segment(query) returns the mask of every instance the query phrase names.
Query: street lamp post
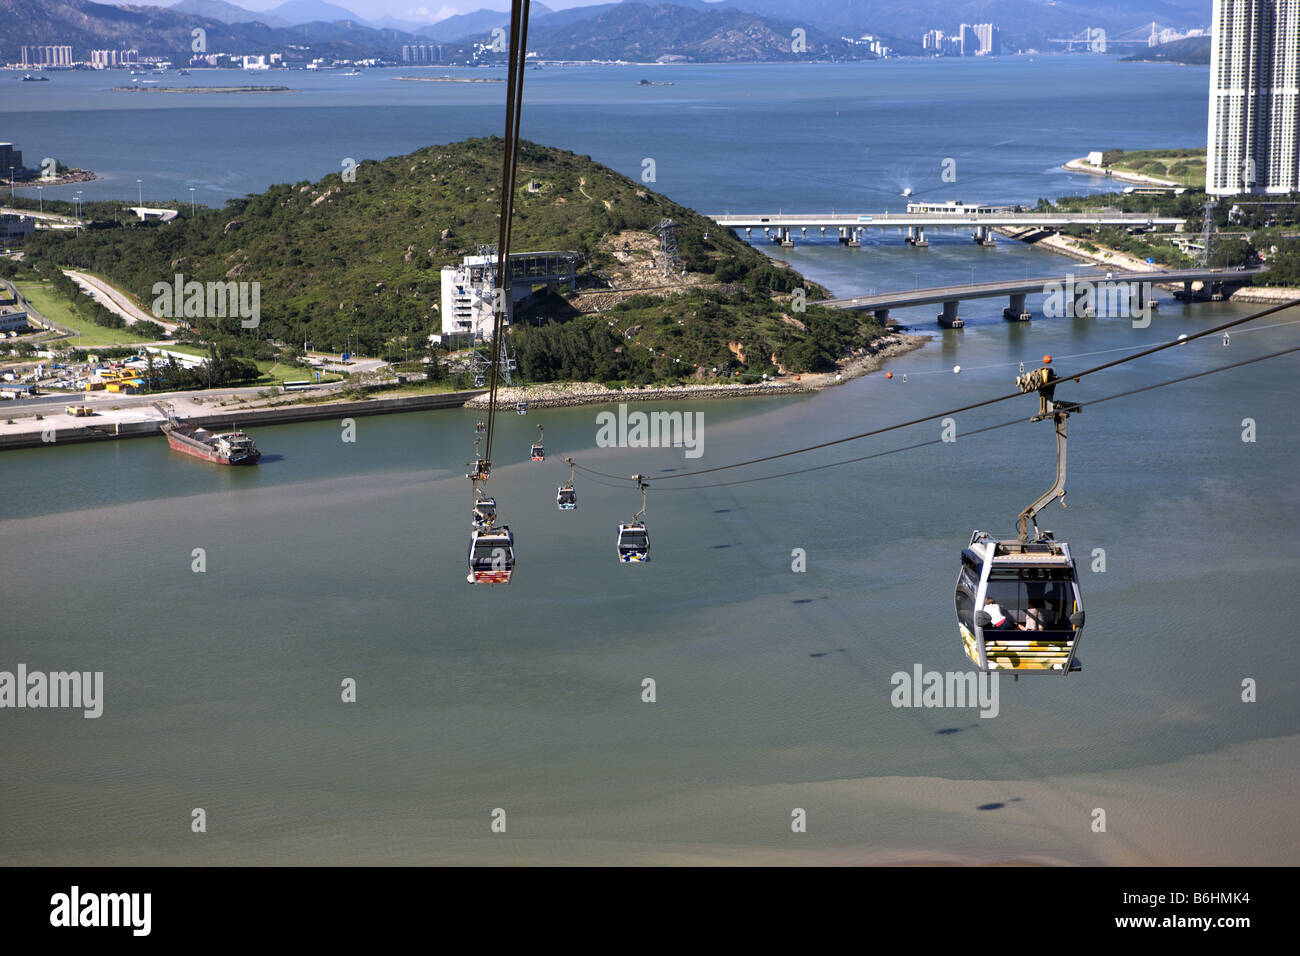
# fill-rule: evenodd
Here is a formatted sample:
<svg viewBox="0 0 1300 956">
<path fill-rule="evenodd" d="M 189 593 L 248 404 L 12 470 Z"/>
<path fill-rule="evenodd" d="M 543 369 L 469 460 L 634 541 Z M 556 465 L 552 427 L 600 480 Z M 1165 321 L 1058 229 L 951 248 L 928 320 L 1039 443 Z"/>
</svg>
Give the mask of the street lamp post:
<svg viewBox="0 0 1300 956">
<path fill-rule="evenodd" d="M 138 190 L 138 198 L 139 206 L 143 209 L 142 192 L 142 180 L 137 178 Z"/>
<path fill-rule="evenodd" d="M 40 212 L 43 213 L 43 186 L 37 186 L 38 192 L 38 196 L 40 208 Z"/>
<path fill-rule="evenodd" d="M 191 214 L 193 218 L 195 211 L 195 187 L 192 186 L 188 188 L 191 193 Z"/>
<path fill-rule="evenodd" d="M 14 170 L 15 168 L 12 164 L 9 168 L 10 174 L 9 181 L 11 193 L 11 202 L 14 197 Z"/>
</svg>

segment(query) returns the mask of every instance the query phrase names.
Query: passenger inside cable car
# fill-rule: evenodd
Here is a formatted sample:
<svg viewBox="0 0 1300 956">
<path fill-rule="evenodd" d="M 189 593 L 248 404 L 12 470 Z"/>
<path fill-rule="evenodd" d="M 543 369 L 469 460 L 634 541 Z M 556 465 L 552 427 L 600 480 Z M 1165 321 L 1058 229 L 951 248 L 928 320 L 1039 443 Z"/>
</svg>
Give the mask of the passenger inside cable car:
<svg viewBox="0 0 1300 956">
<path fill-rule="evenodd" d="M 570 486 L 561 486 L 557 491 L 557 505 L 560 510 L 572 510 L 576 509 L 576 492 L 574 488 Z"/>
<path fill-rule="evenodd" d="M 532 443 L 530 455 L 532 461 L 545 461 L 545 456 L 544 447 L 542 443 Z"/>
<path fill-rule="evenodd" d="M 1005 630 L 1072 630 L 1069 619 L 1073 603 L 1072 573 L 1067 569 L 1039 568 L 993 568 L 990 573 L 986 591 L 986 603 L 992 601 L 1005 611 L 1009 623 Z M 1032 620 L 1033 627 L 1025 627 Z"/>
</svg>

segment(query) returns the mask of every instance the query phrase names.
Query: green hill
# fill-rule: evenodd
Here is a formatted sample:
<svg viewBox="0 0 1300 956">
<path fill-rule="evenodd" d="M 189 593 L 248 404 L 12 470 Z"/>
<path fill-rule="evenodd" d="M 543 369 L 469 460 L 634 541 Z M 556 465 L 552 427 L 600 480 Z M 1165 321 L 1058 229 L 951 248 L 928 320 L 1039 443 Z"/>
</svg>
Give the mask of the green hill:
<svg viewBox="0 0 1300 956">
<path fill-rule="evenodd" d="M 237 319 L 198 324 L 201 334 L 222 339 L 228 351 L 254 354 L 253 343 L 267 339 L 340 352 L 349 340 L 365 354 L 380 354 L 395 337 L 416 348 L 440 328 L 440 270 L 497 238 L 502 141 L 496 137 L 426 148 L 408 155 L 359 164 L 353 182 L 336 173 L 316 182 L 284 185 L 178 220 L 93 230 L 78 235 L 44 230 L 29 239 L 28 258 L 105 275 L 149 305 L 154 284 L 182 273 L 186 280 L 260 282 L 261 326 L 240 331 Z M 683 369 L 730 363 L 734 371 L 768 371 L 772 360 L 791 371 L 813 371 L 865 344 L 880 330 L 860 316 L 815 307 L 790 315 L 789 292 L 802 285 L 813 300 L 824 292 L 699 214 L 583 156 L 529 143 L 521 149 L 512 250 L 574 250 L 586 256 L 590 271 L 580 278 L 598 288 L 609 275 L 626 289 L 627 264 L 616 252 L 630 239 L 644 243 L 655 224 L 668 217 L 679 223 L 679 250 L 688 275 L 674 286 L 624 301 L 606 296 L 600 311 L 553 295 L 542 311 L 551 324 L 531 327 L 519 320 L 513 334 L 523 371 L 530 379 L 573 378 L 649 381 L 680 377 Z M 615 319 L 621 330 L 636 324 L 641 350 L 610 332 Z"/>
</svg>

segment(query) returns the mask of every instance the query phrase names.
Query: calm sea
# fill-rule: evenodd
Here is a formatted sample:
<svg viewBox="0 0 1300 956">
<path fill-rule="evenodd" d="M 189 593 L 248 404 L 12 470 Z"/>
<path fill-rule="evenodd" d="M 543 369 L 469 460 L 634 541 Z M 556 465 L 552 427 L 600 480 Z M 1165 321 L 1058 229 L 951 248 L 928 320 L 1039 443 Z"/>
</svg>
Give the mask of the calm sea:
<svg viewBox="0 0 1300 956">
<path fill-rule="evenodd" d="M 578 479 L 579 510 L 555 510 L 566 454 L 603 473 L 665 476 L 812 444 L 1007 392 L 1018 369 L 1050 352 L 1063 373 L 1250 311 L 1236 304 L 1181 306 L 1166 297 L 1150 329 L 1119 320 L 1002 321 L 997 299 L 965 305 L 966 329 L 940 333 L 930 308 L 897 314 L 934 337 L 889 370 L 810 397 L 673 406 L 704 414 L 704 457 L 686 460 L 681 449 L 595 449 L 596 407 L 505 417 L 492 488 L 519 542 L 515 584 L 479 590 L 464 583 L 474 412 L 454 411 L 359 419 L 355 444 L 333 422 L 258 428 L 259 468 L 224 471 L 169 452 L 162 439 L 12 452 L 2 456 L 0 669 L 104 671 L 104 716 L 36 710 L 0 711 L 0 860 L 84 862 L 325 862 L 973 860 L 1159 863 L 1296 863 L 1291 801 L 1297 776 L 1292 592 L 1300 565 L 1294 356 L 1096 406 L 1071 420 L 1069 504 L 1042 517 L 1079 554 L 1088 613 L 1080 676 L 1000 682 L 999 710 L 894 708 L 894 672 L 966 670 L 951 609 L 957 557 L 975 527 L 1010 535 L 1016 514 L 1053 480 L 1051 426 L 1028 424 L 967 438 L 980 426 L 1031 415 L 1030 399 L 956 417 L 957 441 L 781 480 L 724 483 L 938 439 L 939 423 L 782 462 L 652 488 L 648 511 L 653 560 L 643 567 L 616 564 L 613 531 L 640 506 L 636 490 Z M 653 157 L 660 191 L 703 210 L 897 208 L 903 187 L 928 198 L 1018 202 L 1096 187 L 1058 164 L 1095 148 L 1195 145 L 1204 138 L 1205 70 L 1059 58 L 826 66 L 545 69 L 528 73 L 526 134 L 637 175 Z M 358 159 L 499 131 L 502 86 L 400 83 L 397 70 L 357 76 L 290 74 L 295 93 L 234 97 L 109 93 L 122 75 L 59 74 L 51 84 L 0 85 L 5 140 L 105 175 L 87 197 L 180 197 L 215 204 L 275 182 L 311 179 Z M 1005 240 L 991 250 L 942 234 L 924 251 L 881 236 L 859 250 L 803 244 L 782 256 L 839 294 L 1083 268 Z M 1252 330 L 1194 343 L 1062 389 L 1072 401 L 1102 397 L 1295 344 L 1299 315 L 1281 315 Z M 546 425 L 547 462 L 525 461 L 536 423 Z M 206 86 L 234 76 L 150 77 Z M 1089 828 L 1096 806 L 1111 813 L 1107 835 Z M 791 834 L 794 807 L 808 811 L 808 832 Z M 939 180 L 945 158 L 956 159 L 957 184 Z M 493 809 L 507 812 L 507 832 L 490 832 Z M 1258 702 L 1242 702 L 1244 679 L 1258 681 Z M 191 832 L 191 811 L 202 807 L 208 832 Z M 347 678 L 356 681 L 356 703 L 339 699 Z"/>
</svg>

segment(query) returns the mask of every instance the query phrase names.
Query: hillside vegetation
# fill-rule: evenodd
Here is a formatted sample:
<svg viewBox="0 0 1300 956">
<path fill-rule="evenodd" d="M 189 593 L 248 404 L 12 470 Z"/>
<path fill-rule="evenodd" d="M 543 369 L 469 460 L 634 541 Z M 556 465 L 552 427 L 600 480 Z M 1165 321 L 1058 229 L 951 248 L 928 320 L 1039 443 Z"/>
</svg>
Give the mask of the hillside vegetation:
<svg viewBox="0 0 1300 956">
<path fill-rule="evenodd" d="M 440 269 L 497 240 L 502 141 L 494 137 L 423 149 L 408 155 L 360 163 L 351 182 L 341 173 L 272 189 L 173 221 L 94 229 L 79 234 L 41 231 L 29 239 L 27 256 L 46 274 L 61 265 L 104 275 L 149 305 L 155 283 L 171 283 L 178 272 L 187 280 L 260 282 L 260 327 L 242 331 L 237 319 L 195 321 L 203 338 L 219 338 L 226 353 L 262 356 L 268 341 L 340 351 L 349 343 L 363 354 L 383 354 L 396 339 L 415 349 L 440 328 Z M 812 306 L 790 315 L 789 293 L 803 286 L 810 301 L 825 293 L 713 222 L 584 156 L 526 142 L 520 152 L 512 250 L 575 250 L 585 258 L 584 284 L 599 287 L 624 269 L 610 247 L 615 237 L 647 233 L 665 218 L 677 221 L 684 278 L 679 287 L 607 307 L 601 314 L 553 296 L 512 333 L 525 376 L 648 381 L 680 377 L 727 363 L 742 374 L 778 365 L 795 372 L 816 370 L 866 344 L 880 331 L 869 319 Z M 554 358 L 565 353 L 584 356 L 584 363 Z M 672 362 L 651 355 L 671 351 Z"/>
</svg>

